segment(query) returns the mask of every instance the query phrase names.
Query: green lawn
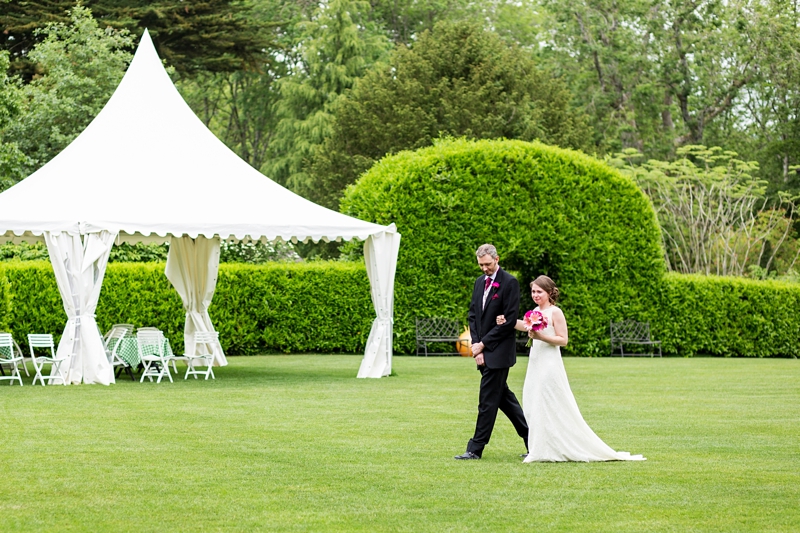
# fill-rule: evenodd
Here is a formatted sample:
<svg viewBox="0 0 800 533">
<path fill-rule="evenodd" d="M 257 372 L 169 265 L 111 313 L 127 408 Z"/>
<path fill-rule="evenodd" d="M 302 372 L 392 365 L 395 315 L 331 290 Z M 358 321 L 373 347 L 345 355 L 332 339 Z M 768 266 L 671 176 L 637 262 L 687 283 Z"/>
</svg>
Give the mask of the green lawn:
<svg viewBox="0 0 800 533">
<path fill-rule="evenodd" d="M 230 366 L 217 370 L 217 380 L 151 384 L 121 380 L 114 386 L 35 387 L 0 384 L 3 469 L 0 484 L 0 531 L 501 531 L 606 531 L 611 532 L 800 531 L 800 360 L 565 358 L 573 390 L 588 424 L 613 448 L 646 455 L 647 462 L 575 464 L 521 464 L 522 444 L 502 414 L 482 461 L 456 461 L 451 458 L 462 451 L 474 428 L 479 377 L 470 359 L 395 357 L 395 376 L 378 380 L 356 380 L 360 356 L 268 356 L 230 358 Z M 520 393 L 527 359 L 523 357 L 510 375 L 511 388 Z"/>
</svg>

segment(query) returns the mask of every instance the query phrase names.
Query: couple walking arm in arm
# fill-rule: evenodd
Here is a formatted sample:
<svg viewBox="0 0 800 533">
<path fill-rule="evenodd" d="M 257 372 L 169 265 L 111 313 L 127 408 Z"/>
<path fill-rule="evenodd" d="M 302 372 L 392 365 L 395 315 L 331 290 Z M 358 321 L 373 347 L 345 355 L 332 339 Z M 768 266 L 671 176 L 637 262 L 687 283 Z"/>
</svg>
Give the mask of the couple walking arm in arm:
<svg viewBox="0 0 800 533">
<path fill-rule="evenodd" d="M 483 275 L 476 280 L 469 310 L 469 317 L 473 354 L 481 374 L 478 413 L 474 436 L 468 442 L 466 451 L 454 459 L 480 459 L 490 439 L 499 410 L 506 415 L 523 441 L 526 449 L 524 462 L 646 460 L 643 456 L 613 450 L 598 437 L 583 419 L 571 390 L 561 356 L 560 347 L 568 344 L 567 324 L 563 312 L 555 305 L 560 291 L 548 276 L 539 276 L 531 284 L 531 296 L 537 306 L 532 315 L 542 319 L 534 324 L 528 317 L 526 323 L 518 319 L 520 296 L 518 280 L 499 267 L 499 257 L 494 246 L 486 244 L 478 248 L 476 256 Z M 516 348 L 515 329 L 528 331 L 532 341 L 523 391 L 523 407 L 507 385 L 509 370 L 516 362 Z"/>
</svg>

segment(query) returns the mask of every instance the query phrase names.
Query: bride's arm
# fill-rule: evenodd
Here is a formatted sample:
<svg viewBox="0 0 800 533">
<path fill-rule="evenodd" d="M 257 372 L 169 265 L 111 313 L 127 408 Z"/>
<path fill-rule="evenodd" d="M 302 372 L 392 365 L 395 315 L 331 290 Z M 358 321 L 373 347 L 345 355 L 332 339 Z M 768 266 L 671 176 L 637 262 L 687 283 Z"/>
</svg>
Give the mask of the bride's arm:
<svg viewBox="0 0 800 533">
<path fill-rule="evenodd" d="M 522 320 L 517 320 L 515 326 L 514 330 L 515 329 L 519 331 L 527 331 Z M 506 320 L 504 315 L 498 315 L 496 319 L 497 324 L 500 325 L 505 324 Z"/>
<path fill-rule="evenodd" d="M 566 346 L 568 343 L 568 331 L 565 317 L 561 309 L 555 308 L 551 317 L 553 321 L 554 334 L 544 334 L 541 332 L 531 332 L 530 336 L 535 339 L 541 340 L 555 346 Z"/>
</svg>

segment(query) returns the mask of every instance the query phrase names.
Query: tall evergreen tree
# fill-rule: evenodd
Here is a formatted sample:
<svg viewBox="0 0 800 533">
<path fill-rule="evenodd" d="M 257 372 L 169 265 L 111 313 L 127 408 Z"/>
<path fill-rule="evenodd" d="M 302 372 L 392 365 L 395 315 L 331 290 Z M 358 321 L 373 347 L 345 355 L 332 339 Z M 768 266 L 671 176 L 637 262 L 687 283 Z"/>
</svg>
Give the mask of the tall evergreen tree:
<svg viewBox="0 0 800 533">
<path fill-rule="evenodd" d="M 270 151 L 270 157 L 261 170 L 270 177 L 294 190 L 301 191 L 310 185 L 310 176 L 305 165 L 313 147 L 319 145 L 330 135 L 336 101 L 348 89 L 352 87 L 358 78 L 388 51 L 388 42 L 375 27 L 365 20 L 370 6 L 366 2 L 350 0 L 330 0 L 319 8 L 311 19 L 303 23 L 304 38 L 300 44 L 299 63 L 295 65 L 291 74 L 278 82 L 280 97 L 276 109 L 280 119 Z"/>
</svg>

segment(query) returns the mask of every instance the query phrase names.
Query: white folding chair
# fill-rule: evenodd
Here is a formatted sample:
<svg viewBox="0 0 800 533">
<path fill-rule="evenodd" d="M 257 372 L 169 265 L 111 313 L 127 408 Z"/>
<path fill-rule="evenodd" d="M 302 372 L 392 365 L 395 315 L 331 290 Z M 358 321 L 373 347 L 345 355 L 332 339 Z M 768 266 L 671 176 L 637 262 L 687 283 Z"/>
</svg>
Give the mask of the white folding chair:
<svg viewBox="0 0 800 533">
<path fill-rule="evenodd" d="M 129 333 L 132 335 L 134 334 L 135 328 L 133 324 L 114 324 L 106 333 L 103 337 L 107 342 L 112 334 L 116 329 L 122 328 L 124 333 Z"/>
<path fill-rule="evenodd" d="M 187 362 L 187 371 L 184 379 L 187 380 L 189 375 L 194 375 L 195 379 L 200 375 L 205 375 L 206 381 L 209 376 L 215 379 L 213 371 L 214 355 L 214 347 L 219 344 L 218 336 L 218 332 L 213 331 L 211 332 L 196 332 L 194 335 L 195 347 L 194 354 L 185 354 L 184 357 Z M 207 367 L 205 371 L 199 371 L 194 367 L 199 363 Z M 202 354 L 198 353 L 200 346 L 204 347 L 209 353 Z"/>
<path fill-rule="evenodd" d="M 127 325 L 117 325 L 110 330 L 105 341 L 105 348 L 108 359 L 112 366 L 112 370 L 115 370 L 115 376 L 118 377 L 119 372 L 123 370 L 135 381 L 131 368 L 128 362 L 121 358 L 118 352 L 121 347 L 122 339 L 127 336 L 130 330 L 125 327 Z"/>
<path fill-rule="evenodd" d="M 140 381 L 141 383 L 146 376 L 152 383 L 154 377 L 157 377 L 157 383 L 159 383 L 165 374 L 171 382 L 173 382 L 169 368 L 169 361 L 164 349 L 165 339 L 162 332 L 156 329 L 148 329 L 140 328 L 137 332 L 137 346 L 142 363 L 143 369 Z"/>
<path fill-rule="evenodd" d="M 16 355 L 21 358 L 20 363 L 27 377 L 30 377 L 30 374 L 28 370 L 27 366 L 25 362 L 25 355 L 16 340 L 13 340 L 14 348 Z M 10 363 L 1 362 L 0 365 L 0 372 L 2 369 L 2 365 Z M 10 335 L 12 333 L 4 332 L 0 332 L 1 333 L 6 333 Z"/>
<path fill-rule="evenodd" d="M 172 363 L 172 367 L 175 374 L 178 375 L 177 367 L 176 362 L 177 359 L 185 359 L 182 357 L 169 356 L 165 351 L 165 357 L 168 361 Z M 152 327 L 141 327 L 136 331 L 157 331 L 163 334 L 158 328 Z"/>
<path fill-rule="evenodd" d="M 4 373 L 0 376 L 0 380 L 10 380 L 12 385 L 14 380 L 18 380 L 20 385 L 23 385 L 18 367 L 18 363 L 23 361 L 22 356 L 17 353 L 15 343 L 10 333 L 0 333 L 0 365 L 7 365 L 11 367 L 11 373 L 8 377 Z"/>
<path fill-rule="evenodd" d="M 66 380 L 61 371 L 61 365 L 65 362 L 69 360 L 69 356 L 61 357 L 57 357 L 52 334 L 27 334 L 31 357 L 35 372 L 33 383 L 34 386 L 38 378 L 42 385 L 45 386 L 45 378 L 52 384 L 56 380 L 61 380 L 63 385 L 67 385 Z M 52 365 L 51 371 L 51 375 L 46 378 L 43 377 L 42 372 L 44 365 L 48 363 Z M 50 356 L 36 356 L 36 349 L 49 350 Z"/>
</svg>

